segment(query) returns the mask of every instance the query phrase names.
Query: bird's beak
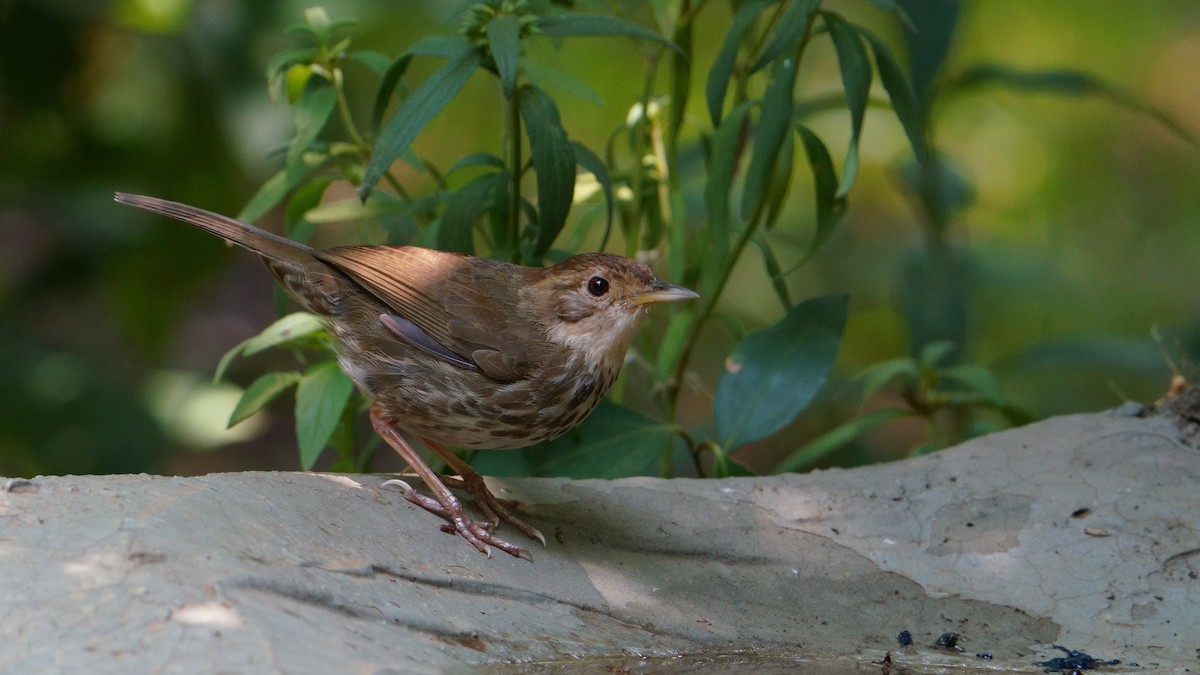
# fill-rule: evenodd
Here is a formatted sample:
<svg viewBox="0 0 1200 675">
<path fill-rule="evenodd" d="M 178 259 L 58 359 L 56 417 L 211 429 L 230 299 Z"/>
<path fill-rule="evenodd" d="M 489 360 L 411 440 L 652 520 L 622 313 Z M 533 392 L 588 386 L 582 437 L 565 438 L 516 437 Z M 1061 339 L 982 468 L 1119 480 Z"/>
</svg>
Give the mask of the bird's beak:
<svg viewBox="0 0 1200 675">
<path fill-rule="evenodd" d="M 650 290 L 631 296 L 628 300 L 631 304 L 640 305 L 658 302 L 674 302 L 695 299 L 700 297 L 697 293 L 684 287 L 656 280 L 652 282 Z"/>
</svg>

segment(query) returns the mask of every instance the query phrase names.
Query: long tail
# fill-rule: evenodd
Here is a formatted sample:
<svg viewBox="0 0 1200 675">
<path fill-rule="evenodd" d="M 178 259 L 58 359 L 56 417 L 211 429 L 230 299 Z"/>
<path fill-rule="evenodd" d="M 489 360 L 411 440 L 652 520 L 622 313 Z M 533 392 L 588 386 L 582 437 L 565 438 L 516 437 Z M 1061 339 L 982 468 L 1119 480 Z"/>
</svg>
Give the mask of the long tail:
<svg viewBox="0 0 1200 675">
<path fill-rule="evenodd" d="M 247 223 L 202 209 L 180 203 L 152 197 L 118 192 L 114 197 L 116 202 L 129 205 L 184 221 L 269 259 L 309 267 L 315 262 L 312 248 L 302 244 L 263 230 Z"/>
</svg>

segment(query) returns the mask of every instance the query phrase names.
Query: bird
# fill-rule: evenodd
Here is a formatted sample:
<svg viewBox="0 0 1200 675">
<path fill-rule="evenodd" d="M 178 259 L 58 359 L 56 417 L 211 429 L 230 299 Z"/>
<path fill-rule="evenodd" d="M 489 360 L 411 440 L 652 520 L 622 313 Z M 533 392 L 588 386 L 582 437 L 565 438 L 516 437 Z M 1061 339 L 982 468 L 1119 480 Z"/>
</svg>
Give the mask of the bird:
<svg viewBox="0 0 1200 675">
<path fill-rule="evenodd" d="M 445 518 L 442 530 L 460 535 L 477 550 L 490 556 L 491 547 L 532 561 L 529 551 L 496 535 L 501 520 L 545 546 L 544 535 L 513 513 L 516 503 L 495 497 L 480 475 L 449 448 L 484 449 L 519 448 L 554 439 L 585 420 L 614 383 L 641 322 L 653 304 L 698 299 L 696 292 L 658 279 L 647 265 L 627 257 L 606 253 L 581 253 L 544 269 L 414 246 L 352 245 L 320 250 L 205 209 L 154 197 L 117 192 L 114 201 L 183 221 L 257 254 L 277 281 L 304 309 L 321 317 L 333 339 L 340 368 L 371 403 L 369 415 L 373 430 L 398 453 L 430 491 L 427 495 L 396 479 L 383 484 L 401 486 L 405 499 Z M 415 450 L 404 434 L 418 439 L 458 474 L 440 477 Z M 451 487 L 471 495 L 483 519 L 469 515 Z"/>
</svg>

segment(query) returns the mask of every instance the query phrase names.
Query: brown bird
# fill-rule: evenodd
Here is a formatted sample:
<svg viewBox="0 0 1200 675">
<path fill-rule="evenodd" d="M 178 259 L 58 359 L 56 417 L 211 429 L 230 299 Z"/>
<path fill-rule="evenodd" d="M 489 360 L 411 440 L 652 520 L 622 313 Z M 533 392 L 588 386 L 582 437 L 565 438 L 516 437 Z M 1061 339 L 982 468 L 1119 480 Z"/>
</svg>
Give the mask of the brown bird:
<svg viewBox="0 0 1200 675">
<path fill-rule="evenodd" d="M 582 421 L 614 383 L 634 335 L 651 303 L 696 299 L 692 290 L 656 280 L 648 266 L 629 258 L 603 253 L 580 254 L 544 269 L 410 246 L 350 246 L 318 250 L 236 220 L 180 203 L 117 192 L 116 201 L 182 220 L 259 254 L 278 281 L 307 310 L 323 317 L 337 345 L 339 365 L 372 404 L 370 418 L 374 429 L 406 461 L 434 495 L 425 495 L 398 481 L 409 500 L 449 520 L 443 529 L 460 534 L 481 552 L 489 553 L 489 545 L 526 559 L 529 552 L 494 535 L 501 519 L 545 545 L 544 536 L 510 512 L 511 503 L 493 496 L 480 475 L 445 446 L 486 449 L 517 448 L 556 438 Z M 457 478 L 440 478 L 399 434 L 400 429 L 417 437 L 459 474 Z M 468 517 L 446 482 L 471 494 L 484 515 L 483 522 Z"/>
</svg>

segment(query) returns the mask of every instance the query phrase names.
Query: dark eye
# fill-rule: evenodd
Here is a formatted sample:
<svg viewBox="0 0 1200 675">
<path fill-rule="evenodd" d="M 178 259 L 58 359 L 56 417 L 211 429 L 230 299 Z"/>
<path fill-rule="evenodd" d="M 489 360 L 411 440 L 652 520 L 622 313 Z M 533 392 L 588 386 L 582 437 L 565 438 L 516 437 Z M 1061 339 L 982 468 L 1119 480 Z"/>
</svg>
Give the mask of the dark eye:
<svg viewBox="0 0 1200 675">
<path fill-rule="evenodd" d="M 596 297 L 602 296 L 608 292 L 609 288 L 609 283 L 605 278 L 594 276 L 587 281 L 587 289 L 590 294 Z"/>
</svg>

